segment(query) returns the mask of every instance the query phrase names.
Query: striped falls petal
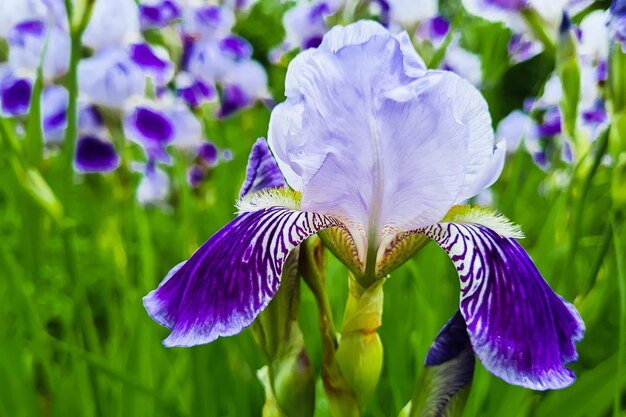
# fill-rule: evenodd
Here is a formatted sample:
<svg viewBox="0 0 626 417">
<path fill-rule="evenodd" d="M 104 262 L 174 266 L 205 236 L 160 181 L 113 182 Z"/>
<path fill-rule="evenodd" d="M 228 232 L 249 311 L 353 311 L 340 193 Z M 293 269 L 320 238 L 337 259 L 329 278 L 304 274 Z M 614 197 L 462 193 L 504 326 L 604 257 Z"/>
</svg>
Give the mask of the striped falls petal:
<svg viewBox="0 0 626 417">
<path fill-rule="evenodd" d="M 241 214 L 215 234 L 194 253 L 189 260 L 172 271 L 161 284 L 144 298 L 144 304 L 151 318 L 173 331 L 164 341 L 165 346 L 189 346 L 211 342 L 219 337 L 237 334 L 252 323 L 256 317 L 268 304 L 278 289 L 283 266 L 291 250 L 319 230 L 341 224 L 337 220 L 323 215 L 292 210 L 280 206 Z"/>
<path fill-rule="evenodd" d="M 580 316 L 572 305 L 553 292 L 522 247 L 498 222 L 492 220 L 493 229 L 484 224 L 469 222 L 442 222 L 418 231 L 432 239 L 448 253 L 456 268 L 461 282 L 460 311 L 467 325 L 467 332 L 474 351 L 487 370 L 509 383 L 537 390 L 564 388 L 574 382 L 576 376 L 564 365 L 577 359 L 575 344 L 583 338 L 584 325 Z"/>
</svg>

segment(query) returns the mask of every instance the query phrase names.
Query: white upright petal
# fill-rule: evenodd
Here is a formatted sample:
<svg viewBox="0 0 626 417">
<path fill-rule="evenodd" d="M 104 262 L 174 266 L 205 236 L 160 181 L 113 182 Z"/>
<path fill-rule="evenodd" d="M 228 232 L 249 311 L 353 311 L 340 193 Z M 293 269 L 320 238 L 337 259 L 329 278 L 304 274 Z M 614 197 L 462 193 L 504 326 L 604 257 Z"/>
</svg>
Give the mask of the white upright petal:
<svg viewBox="0 0 626 417">
<path fill-rule="evenodd" d="M 289 185 L 302 193 L 302 209 L 335 216 L 351 227 L 360 253 L 366 245 L 365 238 L 379 244 L 385 236 L 439 221 L 455 202 L 472 196 L 494 181 L 500 171 L 504 155 L 503 146 L 495 143 L 486 102 L 471 84 L 451 72 L 416 70 L 415 62 L 399 39 L 375 23 L 360 22 L 343 28 L 336 28 L 327 35 L 319 49 L 307 51 L 294 59 L 288 70 L 286 85 L 287 100 L 273 110 L 270 122 L 269 144 Z"/>
</svg>

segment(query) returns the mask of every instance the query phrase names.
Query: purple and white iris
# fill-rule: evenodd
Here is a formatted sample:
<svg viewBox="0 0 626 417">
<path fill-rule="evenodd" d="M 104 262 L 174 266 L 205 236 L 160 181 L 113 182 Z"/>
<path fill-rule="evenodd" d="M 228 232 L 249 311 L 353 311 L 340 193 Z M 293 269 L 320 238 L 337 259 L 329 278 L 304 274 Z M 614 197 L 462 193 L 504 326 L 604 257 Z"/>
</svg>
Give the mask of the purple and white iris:
<svg viewBox="0 0 626 417">
<path fill-rule="evenodd" d="M 487 210 L 454 206 L 478 193 L 498 179 L 504 160 L 504 142 L 495 142 L 486 102 L 471 84 L 451 72 L 427 70 L 404 33 L 395 36 L 375 22 L 363 21 L 330 30 L 318 48 L 302 52 L 290 63 L 286 79 L 286 101 L 275 107 L 270 118 L 268 149 L 263 141 L 257 142 L 251 155 L 238 216 L 201 246 L 190 259 L 174 268 L 157 288 L 144 298 L 145 308 L 155 321 L 173 330 L 163 343 L 167 346 L 192 346 L 241 332 L 266 307 L 278 289 L 287 254 L 308 237 L 330 227 L 337 233 L 338 255 L 361 283 L 377 282 L 412 254 L 404 253 L 406 240 L 422 234 L 432 239 L 449 254 L 459 274 L 461 286 L 460 312 L 473 350 L 489 371 L 510 383 L 536 389 L 562 388 L 572 383 L 575 377 L 565 364 L 576 359 L 575 343 L 583 337 L 584 325 L 574 307 L 553 292 L 517 241 L 519 230 Z"/>
</svg>

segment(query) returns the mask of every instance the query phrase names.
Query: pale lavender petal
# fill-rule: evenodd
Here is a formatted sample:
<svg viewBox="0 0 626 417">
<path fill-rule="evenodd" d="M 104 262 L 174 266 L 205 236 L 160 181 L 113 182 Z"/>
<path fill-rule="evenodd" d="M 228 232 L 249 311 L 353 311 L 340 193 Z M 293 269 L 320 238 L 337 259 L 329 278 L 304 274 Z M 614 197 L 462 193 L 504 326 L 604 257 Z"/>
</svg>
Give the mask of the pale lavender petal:
<svg viewBox="0 0 626 417">
<path fill-rule="evenodd" d="M 67 110 L 69 97 L 67 90 L 63 87 L 54 85 L 50 85 L 43 90 L 41 99 L 42 121 L 42 125 L 45 143 L 57 143 L 63 140 L 67 123 Z"/>
<path fill-rule="evenodd" d="M 273 157 L 270 152 L 265 138 L 259 138 L 252 148 L 248 161 L 245 180 L 240 191 L 240 198 L 250 193 L 254 193 L 268 188 L 283 187 L 286 185 L 283 177 Z"/>
<path fill-rule="evenodd" d="M 140 23 L 142 28 L 162 28 L 168 25 L 173 21 L 181 17 L 181 10 L 175 2 L 170 0 L 164 0 L 156 4 L 140 4 L 139 9 Z"/>
<path fill-rule="evenodd" d="M 387 0 L 390 8 L 389 13 L 390 23 L 395 23 L 407 28 L 413 27 L 418 23 L 436 16 L 438 9 L 438 0 L 421 0 L 417 2 L 414 0 Z"/>
<path fill-rule="evenodd" d="M 402 41 L 375 23 L 359 22 L 344 28 L 337 27 L 330 31 L 318 49 L 305 51 L 293 60 L 288 69 L 286 84 L 287 100 L 273 109 L 269 130 L 269 144 L 283 174 L 291 187 L 302 192 L 302 209 L 335 216 L 363 233 L 357 244 L 362 252 L 366 230 L 374 240 L 416 227 L 429 225 L 438 222 L 456 201 L 471 197 L 497 178 L 504 158 L 503 147 L 494 140 L 487 104 L 478 91 L 467 82 L 449 72 L 420 70 L 403 45 Z"/>
<path fill-rule="evenodd" d="M 526 114 L 519 110 L 515 110 L 499 122 L 496 132 L 496 137 L 498 141 L 502 141 L 506 143 L 507 152 L 511 153 L 516 152 L 523 138 L 528 138 L 533 134 L 535 127 L 534 121 Z"/>
<path fill-rule="evenodd" d="M 140 67 L 143 71 L 151 76 L 155 81 L 156 87 L 161 87 L 167 84 L 172 79 L 174 72 L 174 64 L 170 61 L 165 52 L 161 51 L 158 52 L 146 43 L 138 43 L 130 45 L 129 55 L 131 60 Z"/>
<path fill-rule="evenodd" d="M 149 162 L 145 168 L 144 176 L 142 178 L 138 186 L 136 195 L 138 203 L 144 206 L 164 206 L 170 192 L 170 183 L 168 175 L 162 170 L 155 166 L 154 162 Z"/>
<path fill-rule="evenodd" d="M 140 31 L 139 8 L 134 0 L 107 0 L 105 1 L 96 1 L 90 20 L 82 39 L 85 45 L 89 46 L 97 50 L 122 47 L 131 42 L 140 39 Z"/>
<path fill-rule="evenodd" d="M 190 149 L 194 150 L 201 146 L 204 141 L 204 137 L 202 125 L 198 117 L 182 102 L 177 102 L 170 106 L 168 114 L 168 118 L 174 129 L 174 133 L 171 142 L 172 145 L 180 149 Z"/>
<path fill-rule="evenodd" d="M 96 135 L 101 132 L 102 132 L 105 127 L 103 117 L 101 113 L 95 106 L 87 104 L 79 104 L 78 124 L 79 132 L 85 134 Z"/>
<path fill-rule="evenodd" d="M 223 82 L 229 86 L 237 86 L 245 96 L 249 97 L 251 101 L 258 99 L 269 98 L 267 73 L 262 65 L 256 61 L 250 60 L 246 60 L 238 62 L 230 68 L 229 72 L 225 76 Z"/>
<path fill-rule="evenodd" d="M 143 96 L 145 89 L 145 75 L 141 68 L 133 62 L 124 50 L 115 49 L 100 52 L 91 57 L 81 60 L 78 67 L 79 89 L 84 98 L 95 104 L 121 109 L 126 101 L 132 96 Z"/>
<path fill-rule="evenodd" d="M 175 137 L 175 127 L 169 116 L 164 112 L 153 107 L 140 105 L 133 108 L 124 118 L 124 132 L 129 139 L 137 143 L 143 147 L 149 159 L 156 161 L 169 162 L 171 158 L 165 149 Z"/>
<path fill-rule="evenodd" d="M 112 143 L 109 141 L 93 136 L 85 136 L 78 139 L 76 146 L 76 152 L 74 164 L 76 171 L 83 173 L 100 173 L 113 171 L 118 167 L 120 162 L 119 157 Z"/>
<path fill-rule="evenodd" d="M 7 40 L 9 47 L 9 61 L 12 67 L 17 69 L 24 68 L 37 68 L 39 65 L 40 57 L 43 47 L 45 36 L 47 30 L 44 22 L 40 20 L 29 20 L 21 22 L 13 27 L 8 34 Z"/>
<path fill-rule="evenodd" d="M 466 50 L 459 45 L 458 39 L 454 39 L 448 47 L 447 47 L 444 59 L 441 65 L 441 68 L 449 71 L 452 71 L 468 81 L 475 86 L 480 87 L 482 80 L 482 68 L 480 58 L 476 55 Z"/>
<path fill-rule="evenodd" d="M 12 116 L 17 116 L 26 114 L 29 110 L 32 91 L 32 81 L 26 78 L 17 78 L 11 75 L 3 77 L 0 81 L 0 98 L 1 108 L 3 113 Z"/>
<path fill-rule="evenodd" d="M 487 370 L 509 383 L 539 390 L 564 388 L 574 382 L 575 375 L 564 365 L 577 359 L 575 344 L 583 338 L 584 325 L 580 316 L 572 305 L 553 292 L 522 247 L 512 238 L 503 237 L 485 226 L 468 223 L 442 223 L 420 230 L 443 248 L 450 256 L 458 272 L 461 283 L 461 294 L 460 309 L 467 325 L 467 330 L 475 352 Z"/>
<path fill-rule="evenodd" d="M 187 62 L 188 71 L 195 77 L 207 83 L 213 83 L 217 81 L 221 81 L 232 69 L 236 65 L 236 61 L 222 50 L 218 41 L 210 38 L 195 43 L 190 46 L 189 55 Z"/>
<path fill-rule="evenodd" d="M 274 207 L 253 212 L 243 213 L 215 234 L 197 250 L 187 262 L 163 281 L 158 288 L 144 298 L 144 304 L 151 317 L 159 323 L 171 329 L 172 333 L 163 341 L 166 346 L 189 346 L 208 343 L 220 337 L 237 334 L 250 325 L 256 317 L 268 304 L 278 289 L 283 265 L 290 251 L 311 235 L 323 229 L 339 225 L 336 220 L 319 214 L 300 212 L 278 207 Z"/>
</svg>

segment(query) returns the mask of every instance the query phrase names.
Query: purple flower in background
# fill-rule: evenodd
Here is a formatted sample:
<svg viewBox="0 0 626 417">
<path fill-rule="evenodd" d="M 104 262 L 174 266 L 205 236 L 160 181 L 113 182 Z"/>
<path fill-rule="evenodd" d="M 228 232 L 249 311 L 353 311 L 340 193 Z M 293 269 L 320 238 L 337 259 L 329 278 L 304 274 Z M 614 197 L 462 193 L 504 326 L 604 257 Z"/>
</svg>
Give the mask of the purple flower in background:
<svg viewBox="0 0 626 417">
<path fill-rule="evenodd" d="M 233 66 L 224 79 L 224 92 L 221 107 L 219 111 L 219 116 L 224 117 L 228 116 L 241 109 L 251 105 L 258 99 L 269 99 L 269 93 L 267 87 L 267 75 L 264 68 L 257 61 L 242 61 Z"/>
<path fill-rule="evenodd" d="M 131 45 L 129 49 L 129 55 L 131 60 L 144 71 L 144 73 L 152 77 L 157 87 L 163 87 L 171 80 L 174 74 L 174 65 L 167 56 L 167 52 L 161 49 L 156 49 L 145 43 L 137 43 Z"/>
<path fill-rule="evenodd" d="M 171 159 L 170 155 L 167 153 L 166 148 L 175 138 L 175 126 L 168 114 L 164 111 L 152 105 L 139 105 L 130 109 L 124 118 L 123 124 L 126 136 L 131 140 L 142 146 L 149 160 L 169 163 Z"/>
<path fill-rule="evenodd" d="M 449 254 L 459 274 L 461 285 L 460 313 L 471 348 L 489 371 L 510 383 L 536 389 L 562 388 L 574 382 L 574 374 L 564 365 L 576 359 L 575 343 L 582 338 L 584 326 L 575 308 L 553 292 L 516 239 L 521 231 L 489 210 L 455 206 L 491 185 L 499 176 L 504 162 L 504 143 L 494 141 L 487 104 L 475 87 L 452 72 L 427 70 L 405 33 L 395 36 L 375 22 L 363 21 L 330 30 L 318 48 L 300 53 L 288 66 L 285 89 L 286 101 L 276 106 L 271 113 L 267 153 L 262 140 L 253 147 L 237 216 L 196 251 L 189 260 L 175 267 L 154 291 L 143 299 L 150 317 L 173 331 L 164 341 L 166 346 L 192 346 L 242 332 L 268 304 L 280 285 L 282 268 L 289 252 L 308 237 L 324 229 L 332 228 L 342 250 L 336 252 L 358 280 L 378 281 L 413 254 L 406 252 L 406 240 L 422 234 L 432 239 Z M 289 187 L 282 186 L 281 173 Z"/>
<path fill-rule="evenodd" d="M 562 130 L 561 120 L 561 116 L 558 107 L 554 106 L 555 107 L 550 107 L 544 115 L 542 123 L 538 126 L 538 132 L 539 136 L 546 137 L 552 137 L 560 134 Z"/>
<path fill-rule="evenodd" d="M 17 116 L 26 114 L 29 110 L 32 91 L 32 82 L 30 79 L 17 77 L 3 67 L 0 76 L 0 108 L 4 114 L 12 116 Z"/>
<path fill-rule="evenodd" d="M 217 5 L 203 5 L 199 7 L 188 7 L 183 10 L 183 29 L 186 34 L 195 38 L 212 39 L 220 39 L 229 35 L 235 22 L 235 16 L 231 9 Z"/>
<path fill-rule="evenodd" d="M 44 77 L 50 79 L 63 75 L 68 69 L 70 42 L 68 33 L 54 25 L 46 25 L 43 20 L 28 20 L 19 23 L 10 30 L 7 40 L 9 45 L 9 64 L 14 70 L 27 69 L 34 71 L 38 68 L 46 37 L 48 37 L 48 45 L 43 67 Z"/>
<path fill-rule="evenodd" d="M 139 7 L 140 24 L 142 29 L 153 28 L 162 28 L 168 25 L 173 21 L 181 17 L 181 11 L 178 5 L 173 0 L 162 0 L 155 2 L 142 2 Z"/>
<path fill-rule="evenodd" d="M 221 40 L 219 44 L 221 51 L 228 55 L 235 60 L 239 60 L 250 59 L 252 55 L 252 48 L 250 44 L 244 39 L 238 36 L 231 35 Z"/>
<path fill-rule="evenodd" d="M 45 142 L 49 144 L 54 143 L 58 143 L 63 140 L 67 124 L 68 92 L 63 86 L 50 85 L 43 90 L 41 99 L 42 125 Z"/>
<path fill-rule="evenodd" d="M 305 49 L 317 47 L 321 41 L 328 28 L 324 17 L 334 12 L 325 1 L 318 1 L 313 3 L 298 3 L 284 13 L 282 20 L 283 26 L 285 30 L 286 36 L 282 44 L 277 47 L 274 51 L 270 53 L 275 61 L 279 60 L 282 55 L 296 48 Z"/>
<path fill-rule="evenodd" d="M 450 29 L 450 24 L 443 16 L 436 16 L 421 23 L 418 28 L 416 33 L 419 38 L 429 40 L 435 47 L 439 47 L 445 39 Z"/>
<path fill-rule="evenodd" d="M 143 71 L 129 56 L 125 51 L 118 49 L 109 49 L 98 53 L 91 57 L 81 60 L 78 67 L 79 83 L 80 92 L 84 98 L 95 104 L 120 109 L 128 99 L 134 96 L 143 96 L 145 91 L 145 75 Z"/>
<path fill-rule="evenodd" d="M 76 144 L 76 152 L 74 164 L 77 171 L 83 173 L 100 173 L 113 171 L 118 167 L 120 162 L 119 157 L 113 145 L 110 141 L 102 139 L 98 137 L 89 135 L 79 138 Z"/>
<path fill-rule="evenodd" d="M 206 102 L 214 102 L 217 98 L 217 92 L 213 84 L 210 84 L 185 72 L 181 72 L 176 77 L 175 82 L 178 96 L 186 102 L 190 107 L 195 108 Z"/>
</svg>

